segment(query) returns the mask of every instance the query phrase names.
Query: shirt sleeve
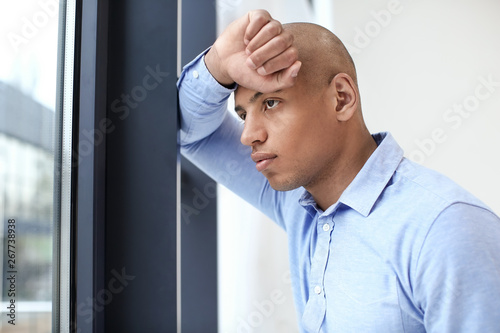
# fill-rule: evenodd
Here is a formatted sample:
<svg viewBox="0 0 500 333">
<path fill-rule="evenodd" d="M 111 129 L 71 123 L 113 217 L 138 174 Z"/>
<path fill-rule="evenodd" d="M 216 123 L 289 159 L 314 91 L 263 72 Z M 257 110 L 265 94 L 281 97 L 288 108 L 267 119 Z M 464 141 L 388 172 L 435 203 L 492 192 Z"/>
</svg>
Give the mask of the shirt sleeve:
<svg viewBox="0 0 500 333">
<path fill-rule="evenodd" d="M 450 206 L 441 213 L 430 229 L 421 250 L 418 261 L 416 277 L 413 290 L 418 306 L 423 313 L 425 327 L 427 332 L 452 333 L 500 332 L 500 219 L 487 209 L 463 203 L 458 203 Z"/>
<path fill-rule="evenodd" d="M 230 95 L 235 89 L 228 89 L 219 84 L 210 73 L 204 63 L 204 56 L 208 50 L 206 50 L 185 66 L 177 83 L 179 98 L 179 105 L 181 112 L 181 120 L 180 141 L 181 145 L 187 145 L 205 138 L 216 130 L 221 125 L 227 109 L 227 101 Z"/>
<path fill-rule="evenodd" d="M 180 139 L 181 153 L 213 179 L 229 189 L 260 210 L 285 229 L 282 211 L 283 201 L 288 195 L 283 192 L 274 191 L 270 186 L 266 178 L 256 170 L 255 164 L 250 157 L 251 149 L 241 144 L 240 139 L 243 128 L 243 123 L 227 112 L 227 100 L 234 89 L 228 89 L 219 84 L 211 75 L 204 62 L 204 52 L 185 67 L 177 84 L 179 96 L 179 102 L 181 122 Z"/>
</svg>

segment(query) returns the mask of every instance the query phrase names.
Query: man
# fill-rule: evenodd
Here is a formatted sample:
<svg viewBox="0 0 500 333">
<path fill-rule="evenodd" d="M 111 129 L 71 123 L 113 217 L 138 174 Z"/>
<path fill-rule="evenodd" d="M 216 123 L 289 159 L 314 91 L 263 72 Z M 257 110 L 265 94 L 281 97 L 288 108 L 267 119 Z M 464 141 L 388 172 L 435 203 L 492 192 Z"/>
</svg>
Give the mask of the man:
<svg viewBox="0 0 500 333">
<path fill-rule="evenodd" d="M 181 112 L 181 148 L 183 153 L 215 179 L 257 207 L 287 231 L 293 292 L 302 332 L 500 332 L 500 219 L 481 202 L 443 176 L 409 161 L 389 133 L 369 134 L 363 120 L 354 64 L 342 43 L 329 31 L 316 25 L 306 23 L 282 25 L 264 11 L 253 11 L 231 24 L 208 51 L 186 66 L 178 84 Z M 226 113 L 226 100 L 235 89 L 235 110 L 242 122 Z"/>
</svg>

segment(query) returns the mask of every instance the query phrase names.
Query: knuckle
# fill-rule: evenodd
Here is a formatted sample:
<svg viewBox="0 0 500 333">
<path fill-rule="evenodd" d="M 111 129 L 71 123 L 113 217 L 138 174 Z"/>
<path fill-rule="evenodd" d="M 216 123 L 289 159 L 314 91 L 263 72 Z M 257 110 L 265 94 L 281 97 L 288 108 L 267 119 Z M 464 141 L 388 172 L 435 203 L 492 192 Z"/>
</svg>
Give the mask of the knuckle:
<svg viewBox="0 0 500 333">
<path fill-rule="evenodd" d="M 282 63 L 282 60 L 275 58 L 265 63 L 263 66 L 265 69 L 267 73 L 276 73 L 280 71 L 287 66 Z"/>
<path fill-rule="evenodd" d="M 278 21 L 274 20 L 270 21 L 267 26 L 268 32 L 272 34 L 273 35 L 280 35 L 282 30 L 281 25 Z"/>
<path fill-rule="evenodd" d="M 257 10 L 253 12 L 252 19 L 259 23 L 263 23 L 271 21 L 270 20 L 270 16 L 268 12 L 264 10 Z"/>
<path fill-rule="evenodd" d="M 254 52 L 250 57 L 250 58 L 255 65 L 258 66 L 261 64 L 262 64 L 262 57 L 259 52 Z"/>
<path fill-rule="evenodd" d="M 298 48 L 292 47 L 288 49 L 287 52 L 288 61 L 292 63 L 298 60 L 299 54 L 299 53 L 297 49 Z"/>
<path fill-rule="evenodd" d="M 254 15 L 263 16 L 268 16 L 270 15 L 269 12 L 263 9 L 257 9 L 252 11 L 252 13 L 254 13 Z"/>
<path fill-rule="evenodd" d="M 284 38 L 279 36 L 275 38 L 275 45 L 280 49 L 285 49 L 289 47 L 290 46 L 289 41 Z"/>
</svg>

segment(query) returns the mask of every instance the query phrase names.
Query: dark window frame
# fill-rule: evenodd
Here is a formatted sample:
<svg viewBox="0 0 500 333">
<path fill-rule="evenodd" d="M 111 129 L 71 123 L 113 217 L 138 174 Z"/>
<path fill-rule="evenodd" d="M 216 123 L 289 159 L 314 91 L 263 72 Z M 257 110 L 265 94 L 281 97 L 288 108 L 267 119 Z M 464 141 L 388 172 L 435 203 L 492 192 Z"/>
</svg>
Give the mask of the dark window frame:
<svg viewBox="0 0 500 333">
<path fill-rule="evenodd" d="M 180 156 L 177 144 L 177 92 L 175 87 L 178 59 L 177 47 L 178 1 L 77 0 L 73 106 L 72 224 L 71 285 L 70 296 L 71 332 L 94 333 L 113 331 L 142 331 L 185 332 L 201 327 L 207 332 L 217 332 L 217 284 L 216 199 L 212 197 L 206 210 L 189 225 L 181 225 L 181 190 Z M 201 4 L 191 0 L 183 2 L 183 17 L 188 17 L 191 24 L 182 26 L 189 38 L 184 39 L 182 63 L 194 55 L 193 50 L 209 45 L 215 37 L 215 4 L 209 3 Z M 181 181 L 189 186 L 183 192 L 182 200 L 189 202 L 193 200 L 189 190 L 195 187 L 203 188 L 213 181 L 185 161 Z M 204 33 L 199 32 L 196 16 L 203 17 Z M 197 311 L 195 322 L 189 314 L 181 317 L 181 309 L 186 312 Z M 145 91 L 148 98 L 140 97 Z M 213 29 L 205 29 L 208 23 Z M 192 274 L 201 270 L 204 274 Z"/>
</svg>

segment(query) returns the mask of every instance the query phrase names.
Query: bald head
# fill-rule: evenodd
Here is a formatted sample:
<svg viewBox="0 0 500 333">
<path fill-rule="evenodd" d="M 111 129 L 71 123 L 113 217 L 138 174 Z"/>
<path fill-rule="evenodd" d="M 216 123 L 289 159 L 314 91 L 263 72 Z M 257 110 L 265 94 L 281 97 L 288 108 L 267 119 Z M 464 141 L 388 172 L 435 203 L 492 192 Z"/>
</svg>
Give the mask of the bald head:
<svg viewBox="0 0 500 333">
<path fill-rule="evenodd" d="M 320 87 L 328 85 L 336 74 L 341 73 L 345 73 L 349 75 L 357 85 L 356 71 L 354 63 L 350 55 L 340 39 L 327 29 L 321 26 L 310 23 L 291 23 L 283 25 L 284 29 L 291 33 L 294 37 L 294 42 L 299 54 L 299 60 L 302 62 L 301 75 L 309 87 Z"/>
</svg>

